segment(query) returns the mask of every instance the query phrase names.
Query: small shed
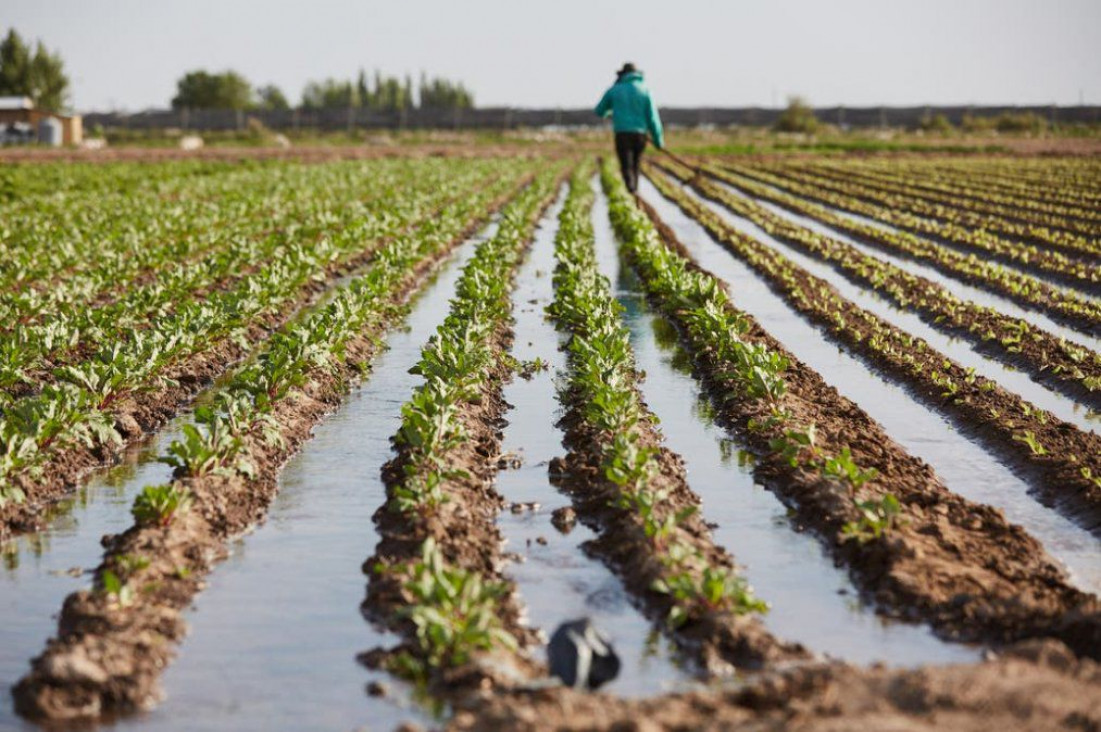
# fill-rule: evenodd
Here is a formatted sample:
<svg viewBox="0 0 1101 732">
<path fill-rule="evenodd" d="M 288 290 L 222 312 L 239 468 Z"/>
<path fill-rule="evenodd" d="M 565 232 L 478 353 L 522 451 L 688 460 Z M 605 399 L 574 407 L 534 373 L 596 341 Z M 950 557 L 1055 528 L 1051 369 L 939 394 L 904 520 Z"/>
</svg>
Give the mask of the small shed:
<svg viewBox="0 0 1101 732">
<path fill-rule="evenodd" d="M 78 145 L 83 139 L 82 117 L 78 115 L 64 115 L 34 108 L 33 102 L 29 97 L 17 96 L 2 96 L 0 100 L 0 136 L 6 140 L 16 141 L 21 136 L 26 137 L 26 131 L 31 131 L 31 141 L 39 139 L 39 133 L 44 129 L 42 123 L 46 120 L 55 120 L 60 127 L 60 142 L 50 144 Z M 46 124 L 52 131 L 54 126 Z"/>
</svg>

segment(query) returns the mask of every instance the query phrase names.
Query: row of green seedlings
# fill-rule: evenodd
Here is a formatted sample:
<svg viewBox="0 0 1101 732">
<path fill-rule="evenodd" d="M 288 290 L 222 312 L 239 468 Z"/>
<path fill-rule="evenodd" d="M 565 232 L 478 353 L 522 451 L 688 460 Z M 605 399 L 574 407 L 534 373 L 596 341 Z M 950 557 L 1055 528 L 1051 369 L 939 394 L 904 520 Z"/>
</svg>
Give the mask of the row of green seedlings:
<svg viewBox="0 0 1101 732">
<path fill-rule="evenodd" d="M 1047 313 L 1054 319 L 1087 333 L 1094 333 L 1101 324 L 1101 306 L 1072 290 L 1054 287 L 1034 277 L 973 256 L 966 255 L 902 230 L 889 230 L 835 213 L 825 207 L 716 166 L 704 165 L 704 172 L 754 198 L 769 201 L 797 214 L 809 217 L 868 244 L 928 265 L 948 275 L 1003 295 L 1025 307 Z"/>
<path fill-rule="evenodd" d="M 279 258 L 229 290 L 179 304 L 172 314 L 156 321 L 150 328 L 132 331 L 129 338 L 106 345 L 96 358 L 83 364 L 59 369 L 59 382 L 45 385 L 38 394 L 6 404 L 0 417 L 0 505 L 25 501 L 24 487 L 49 476 L 43 474 L 51 456 L 69 447 L 119 446 L 123 441 L 111 409 L 119 400 L 137 392 L 175 385 L 163 373 L 169 366 L 225 340 L 246 348 L 250 332 L 258 319 L 273 315 L 298 299 L 308 285 L 323 280 L 328 269 L 364 247 L 363 235 L 370 231 L 376 236 L 394 236 L 409 225 L 405 216 L 386 216 L 382 224 L 336 230 L 316 241 L 300 240 L 283 250 Z M 481 203 L 512 181 L 504 175 L 496 185 L 475 198 Z M 423 215 L 424 207 L 416 207 L 408 215 Z"/>
<path fill-rule="evenodd" d="M 695 505 L 676 510 L 667 506 L 669 490 L 658 485 L 654 479 L 660 470 L 659 449 L 644 443 L 645 431 L 655 420 L 642 403 L 637 386 L 639 378 L 627 329 L 621 318 L 622 308 L 612 295 L 608 280 L 597 269 L 591 211 L 594 197 L 589 181 L 591 172 L 587 165 L 572 182 L 568 199 L 560 215 L 555 248 L 556 267 L 553 277 L 555 301 L 548 311 L 561 329 L 569 333 L 568 348 L 569 371 L 563 399 L 575 399 L 582 404 L 581 415 L 598 436 L 601 474 L 618 489 L 617 507 L 634 515 L 650 543 L 650 550 L 664 566 L 663 576 L 654 580 L 651 589 L 668 596 L 671 602 L 667 620 L 673 628 L 719 611 L 739 614 L 767 612 L 767 604 L 755 596 L 745 580 L 733 567 L 712 566 L 687 537 L 681 525 L 698 510 Z"/>
<path fill-rule="evenodd" d="M 962 300 L 944 287 L 863 252 L 845 242 L 816 232 L 775 214 L 744 196 L 733 195 L 723 188 L 695 176 L 685 166 L 663 162 L 659 167 L 681 181 L 690 184 L 697 192 L 761 227 L 766 233 L 833 265 L 852 282 L 868 286 L 887 295 L 901 308 L 915 310 L 928 324 L 953 334 L 962 334 L 974 343 L 984 345 L 1002 361 L 1023 368 L 1039 380 L 1049 381 L 1073 398 L 1083 399 L 1094 408 L 1101 407 L 1101 401 L 1093 392 L 1101 390 L 1101 356 L 1053 335 L 1020 319 L 1005 315 L 993 308 Z"/>
<path fill-rule="evenodd" d="M 890 191 L 923 199 L 930 202 L 957 206 L 970 211 L 1002 217 L 1032 226 L 1048 227 L 1095 237 L 1101 232 L 1101 215 L 1087 209 L 1062 206 L 1045 202 L 981 191 L 967 184 L 966 180 L 958 180 L 948 184 L 941 184 L 932 179 L 911 173 L 899 175 L 863 166 L 839 164 L 834 161 L 818 161 L 798 166 L 800 170 L 817 173 L 836 179 L 845 177 Z M 1091 253 L 1097 251 L 1095 246 L 1080 251 Z"/>
<path fill-rule="evenodd" d="M 975 211 L 957 198 L 948 197 L 944 200 L 929 200 L 928 194 L 899 190 L 900 186 L 863 180 L 844 174 L 832 173 L 812 168 L 781 165 L 762 165 L 761 169 L 812 185 L 821 185 L 828 190 L 876 206 L 882 206 L 926 219 L 937 221 L 953 230 L 957 227 L 987 232 L 999 238 L 991 245 L 1012 246 L 1007 256 L 1015 255 L 1027 262 L 1039 258 L 1048 258 L 1060 264 L 1077 263 L 1075 256 L 1094 253 L 1097 249 L 1097 238 L 1101 231 L 1099 226 L 1062 220 L 1059 229 L 1032 220 L 1014 220 L 1000 214 Z M 1014 216 L 1021 216 L 1021 211 L 1014 211 Z"/>
<path fill-rule="evenodd" d="M 17 323 L 22 343 L 29 348 L 35 341 L 33 327 L 48 319 L 46 334 L 56 346 L 71 350 L 78 339 L 58 330 L 56 323 L 82 317 L 91 309 L 98 317 L 89 324 L 105 327 L 117 320 L 124 327 L 140 326 L 145 320 L 167 310 L 166 306 L 183 294 L 217 282 L 228 274 L 246 271 L 271 259 L 274 250 L 297 238 L 320 237 L 328 230 L 358 226 L 375 218 L 385 218 L 388 193 L 403 186 L 424 197 L 446 181 L 465 176 L 469 182 L 490 172 L 489 166 L 474 164 L 455 171 L 453 164 L 415 162 L 402 165 L 371 163 L 369 168 L 359 170 L 359 179 L 349 177 L 347 168 L 327 166 L 266 170 L 264 179 L 244 179 L 243 187 L 207 201 L 209 191 L 197 186 L 182 202 L 138 199 L 142 202 L 110 210 L 115 219 L 72 222 L 65 229 L 81 239 L 124 239 L 128 245 L 112 257 L 95 250 L 84 253 L 80 272 L 66 271 L 63 279 L 51 278 L 32 284 L 23 281 L 17 290 L 0 294 L 0 317 L 8 326 L 0 329 L 10 339 Z M 124 224 L 125 231 L 110 230 Z"/>
<path fill-rule="evenodd" d="M 6 194 L 0 194 L 0 211 L 11 213 L 36 209 L 45 203 L 59 202 L 74 203 L 108 199 L 112 196 L 151 193 L 170 197 L 175 195 L 184 187 L 190 188 L 196 179 L 224 179 L 259 169 L 285 165 L 284 161 L 257 158 L 216 160 L 191 158 L 152 162 L 148 160 L 136 161 L 89 162 L 69 161 L 59 165 L 47 165 L 14 163 L 5 165 L 0 177 Z"/>
<path fill-rule="evenodd" d="M 415 629 L 414 649 L 402 652 L 387 662 L 390 670 L 401 676 L 423 682 L 440 669 L 463 666 L 479 651 L 518 649 L 518 639 L 501 623 L 501 604 L 511 595 L 509 583 L 485 577 L 480 571 L 449 562 L 445 556 L 446 529 L 429 534 L 426 520 L 443 515 L 442 509 L 450 500 L 449 483 L 469 477 L 466 472 L 452 467 L 451 455 L 466 442 L 468 434 L 463 422 L 463 406 L 478 404 L 504 357 L 496 346 L 496 334 L 511 318 L 511 283 L 540 213 L 545 207 L 559 177 L 544 174 L 506 210 L 493 237 L 480 243 L 457 282 L 449 313 L 425 348 L 412 372 L 425 379 L 402 408 L 402 423 L 392 441 L 405 455 L 400 483 L 389 488 L 388 510 L 397 514 L 420 535 L 424 535 L 419 560 L 380 563 L 373 569 L 377 574 L 402 578 L 408 604 L 395 610 L 395 625 L 410 622 Z"/>
<path fill-rule="evenodd" d="M 362 249 L 362 242 L 375 240 L 418 218 L 425 218 L 433 207 L 439 207 L 443 191 L 463 190 L 491 170 L 475 167 L 453 176 L 447 168 L 423 170 L 416 167 L 380 172 L 366 186 L 330 175 L 328 180 L 311 177 L 312 196 L 302 196 L 300 186 L 289 187 L 278 199 L 256 199 L 245 206 L 213 205 L 214 215 L 202 217 L 201 221 L 221 243 L 197 262 L 177 263 L 163 259 L 156 262 L 154 280 L 129 290 L 120 298 L 101 307 L 81 298 L 61 308 L 49 295 L 22 297 L 21 304 L 26 305 L 33 299 L 35 308 L 48 308 L 49 322 L 32 323 L 32 311 L 7 313 L 21 326 L 0 336 L 0 385 L 15 396 L 32 392 L 53 379 L 80 383 L 82 364 L 115 360 L 109 346 L 127 339 L 132 332 L 150 330 L 174 317 L 177 303 L 221 293 L 273 261 L 320 244 L 334 247 L 338 257 L 349 257 Z M 98 269 L 98 276 L 125 288 L 120 273 Z M 96 352 L 94 344 L 105 344 Z"/>
<path fill-rule="evenodd" d="M 843 526 L 842 537 L 862 543 L 883 538 L 895 525 L 901 511 L 897 496 L 881 489 L 871 490 L 877 471 L 857 466 L 847 445 L 831 455 L 816 444 L 816 425 L 796 423 L 791 413 L 782 407 L 781 400 L 788 388 L 783 374 L 791 364 L 785 356 L 762 345 L 742 339 L 749 327 L 744 315 L 734 309 L 726 292 L 715 278 L 690 268 L 686 260 L 664 246 L 645 213 L 639 210 L 609 166 L 605 165 L 600 176 L 609 199 L 611 220 L 624 249 L 648 294 L 661 303 L 673 303 L 686 336 L 728 369 L 722 374 L 745 398 L 762 401 L 770 409 L 767 417 L 753 424 L 756 430 L 777 434 L 769 443 L 770 452 L 793 468 L 813 471 L 823 478 L 845 486 L 859 517 Z"/>
<path fill-rule="evenodd" d="M 1064 203 L 1077 207 L 1095 207 L 1101 203 L 1101 193 L 1096 187 L 1097 172 L 1076 172 L 1048 161 L 1043 161 L 1043 169 L 1029 169 L 1027 159 L 1017 158 L 1000 164 L 992 159 L 966 161 L 962 167 L 949 160 L 939 159 L 932 165 L 922 165 L 922 174 L 939 173 L 951 180 L 963 180 L 970 186 L 985 193 L 990 190 L 1006 192 L 1029 199 L 1048 200 Z"/>
<path fill-rule="evenodd" d="M 479 195 L 442 212 L 437 219 L 416 231 L 398 236 L 381 248 L 369 270 L 342 287 L 323 305 L 273 335 L 262 352 L 236 372 L 212 394 L 209 404 L 195 410 L 195 422 L 183 425 L 181 439 L 173 441 L 159 460 L 174 467 L 177 478 L 196 478 L 208 475 L 255 477 L 257 468 L 248 446 L 250 436 L 259 436 L 268 446 L 282 445 L 281 426 L 272 414 L 279 404 L 307 383 L 314 372 L 340 373 L 337 366 L 347 360 L 346 345 L 353 335 L 376 332 L 405 312 L 407 306 L 399 304 L 401 288 L 409 282 L 418 268 L 436 258 L 484 214 L 487 204 Z M 134 501 L 132 512 L 139 525 L 167 526 L 191 505 L 192 496 L 185 480 L 177 480 L 170 484 L 146 486 Z M 103 590 L 123 604 L 132 596 L 127 584 L 108 571 L 102 577 Z"/>
<path fill-rule="evenodd" d="M 1088 264 L 1058 252 L 1003 238 L 974 222 L 966 223 L 968 217 L 940 208 L 935 219 L 921 206 L 897 196 L 873 193 L 851 182 L 839 183 L 785 169 L 777 170 L 731 164 L 732 171 L 846 211 L 873 219 L 912 233 L 957 245 L 979 256 L 990 256 L 1003 262 L 1048 275 L 1078 286 L 1101 281 L 1101 274 Z M 861 198 L 875 198 L 874 204 Z"/>
<path fill-rule="evenodd" d="M 847 161 L 843 164 L 827 163 L 828 167 L 835 170 L 849 170 L 860 178 L 884 181 L 943 196 L 947 194 L 990 206 L 991 210 L 1016 211 L 1023 215 L 1035 213 L 1089 222 L 1101 222 L 1101 212 L 1096 211 L 1092 204 L 1084 204 L 1088 199 L 1075 196 L 1071 189 L 1040 191 L 1035 189 L 1026 193 L 1022 188 L 1006 187 L 976 168 L 952 170 L 933 165 L 928 161 L 898 161 L 886 163 L 882 160 L 867 159 L 860 161 Z"/>
<path fill-rule="evenodd" d="M 269 194 L 277 177 L 248 165 L 234 175 L 178 176 L 174 186 L 157 185 L 157 171 L 177 170 L 176 166 L 149 165 L 150 183 L 136 187 L 119 178 L 116 165 L 104 165 L 99 175 L 107 188 L 92 195 L 58 193 L 50 196 L 36 196 L 24 206 L 10 207 L 4 212 L 0 238 L 0 314 L 6 315 L 7 299 L 30 306 L 42 301 L 62 304 L 72 295 L 90 295 L 113 284 L 107 272 L 124 282 L 167 259 L 184 257 L 204 250 L 219 240 L 219 233 L 204 226 L 219 210 L 227 213 L 217 220 L 232 222 L 233 211 L 246 205 L 246 201 Z M 36 166 L 35 176 L 46 176 L 58 166 Z M 24 177 L 18 184 L 25 187 L 30 183 Z"/>
<path fill-rule="evenodd" d="M 1095 434 L 1082 431 L 1000 387 L 995 381 L 976 375 L 974 369 L 961 366 L 929 346 L 927 342 L 889 324 L 837 294 L 827 283 L 802 270 L 781 254 L 729 226 L 707 206 L 693 199 L 664 175 L 651 177 L 658 190 L 704 227 L 716 239 L 778 287 L 782 296 L 810 318 L 830 328 L 833 335 L 854 349 L 872 352 L 874 364 L 900 376 L 922 393 L 935 396 L 933 407 L 965 424 L 982 424 L 986 437 L 1041 477 L 1046 490 L 1071 498 L 1093 512 L 1101 500 L 1101 444 Z M 1053 450 L 1046 445 L 1076 445 L 1074 450 Z"/>
<path fill-rule="evenodd" d="M 187 304 L 198 299 L 217 302 L 251 288 L 250 279 L 271 262 L 298 258 L 303 250 L 327 268 L 364 259 L 364 242 L 376 241 L 427 217 L 447 201 L 447 190 L 454 198 L 457 185 L 471 184 L 474 180 L 454 180 L 448 188 L 446 172 L 414 185 L 416 169 L 399 177 L 388 176 L 366 192 L 371 198 L 365 206 L 355 202 L 363 193 L 351 185 L 328 193 L 324 207 L 317 207 L 317 198 L 307 199 L 266 223 L 231 227 L 225 241 L 235 242 L 226 250 L 201 262 L 181 267 L 166 267 L 156 281 L 132 291 L 106 307 L 73 306 L 45 323 L 18 329 L 15 334 L 0 337 L 0 387 L 8 388 L 6 400 L 0 397 L 0 408 L 10 408 L 18 399 L 33 395 L 49 383 L 69 383 L 96 391 L 109 404 L 147 379 L 154 370 L 189 354 L 188 342 L 168 335 L 181 317 L 188 317 Z M 225 333 L 224 324 L 215 322 L 214 336 Z M 134 371 L 134 364 L 143 364 L 145 369 Z"/>
</svg>

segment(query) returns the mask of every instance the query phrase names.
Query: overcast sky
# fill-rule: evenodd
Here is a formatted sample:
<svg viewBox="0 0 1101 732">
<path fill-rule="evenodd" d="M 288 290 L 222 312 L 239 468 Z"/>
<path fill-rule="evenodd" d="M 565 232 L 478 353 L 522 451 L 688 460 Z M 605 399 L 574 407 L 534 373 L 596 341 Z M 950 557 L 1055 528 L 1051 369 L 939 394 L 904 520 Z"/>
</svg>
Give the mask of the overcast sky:
<svg viewBox="0 0 1101 732">
<path fill-rule="evenodd" d="M 72 80 L 72 103 L 79 111 L 167 107 L 181 73 L 195 68 L 240 70 L 255 84 L 276 83 L 296 102 L 306 81 L 331 76 L 350 78 L 362 67 L 394 74 L 427 72 L 461 80 L 474 90 L 478 106 L 568 107 L 593 105 L 623 60 L 640 64 L 660 105 L 765 106 L 799 93 L 816 105 L 1051 104 L 1101 103 L 1101 0 L 663 0 L 542 0 L 0 0 L 0 29 L 13 26 L 25 37 L 38 38 L 62 53 Z"/>
</svg>

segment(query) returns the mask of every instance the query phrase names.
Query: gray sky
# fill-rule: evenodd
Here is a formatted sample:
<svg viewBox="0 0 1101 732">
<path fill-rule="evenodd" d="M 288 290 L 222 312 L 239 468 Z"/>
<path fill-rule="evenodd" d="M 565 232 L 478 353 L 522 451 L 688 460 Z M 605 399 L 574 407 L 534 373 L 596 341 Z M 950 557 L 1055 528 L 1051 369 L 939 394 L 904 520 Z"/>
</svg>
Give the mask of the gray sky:
<svg viewBox="0 0 1101 732">
<path fill-rule="evenodd" d="M 79 111 L 166 107 L 183 72 L 196 68 L 241 70 L 254 84 L 276 83 L 296 102 L 306 81 L 330 76 L 353 77 L 360 67 L 396 74 L 430 72 L 466 82 L 480 106 L 584 106 L 593 105 L 624 59 L 641 65 L 659 103 L 671 106 L 710 105 L 721 106 L 766 105 L 800 93 L 816 105 L 1051 104 L 1101 103 L 1101 0 L 727 0 L 637 0 L 631 3 L 599 0 L 229 0 L 0 0 L 0 30 L 9 26 L 62 52 L 72 79 L 72 102 Z"/>
</svg>

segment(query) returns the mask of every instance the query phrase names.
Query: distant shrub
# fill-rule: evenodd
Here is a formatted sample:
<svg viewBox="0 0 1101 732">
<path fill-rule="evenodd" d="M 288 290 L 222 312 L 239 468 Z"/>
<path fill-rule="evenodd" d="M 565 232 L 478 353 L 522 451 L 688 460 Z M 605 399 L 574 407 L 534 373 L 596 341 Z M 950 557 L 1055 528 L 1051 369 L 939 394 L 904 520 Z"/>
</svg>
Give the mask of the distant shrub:
<svg viewBox="0 0 1101 732">
<path fill-rule="evenodd" d="M 1016 132 L 1039 133 L 1046 131 L 1049 125 L 1045 118 L 1033 112 L 1017 113 L 1003 113 L 996 118 L 996 129 L 1000 132 Z"/>
<path fill-rule="evenodd" d="M 951 133 L 955 128 L 943 113 L 939 113 L 934 115 L 925 115 L 919 125 L 920 129 L 928 133 L 943 134 Z"/>
<path fill-rule="evenodd" d="M 1048 128 L 1048 122 L 1044 117 L 1033 112 L 1022 112 L 1018 113 L 1005 112 L 994 117 L 981 117 L 969 114 L 965 114 L 962 121 L 962 128 L 968 132 L 989 132 L 994 131 L 1008 133 L 1028 133 L 1035 134 L 1045 132 Z"/>
<path fill-rule="evenodd" d="M 802 97 L 794 96 L 789 98 L 788 105 L 775 124 L 773 129 L 782 132 L 812 133 L 819 129 L 820 123 L 809 104 Z"/>
</svg>

